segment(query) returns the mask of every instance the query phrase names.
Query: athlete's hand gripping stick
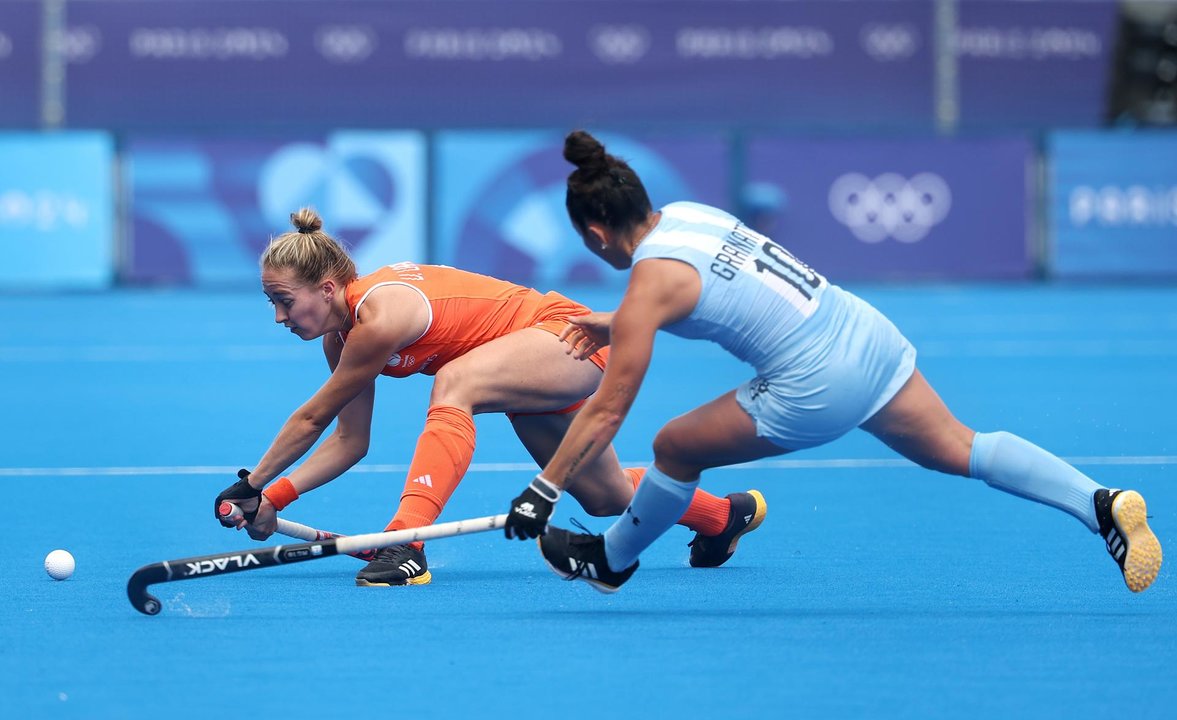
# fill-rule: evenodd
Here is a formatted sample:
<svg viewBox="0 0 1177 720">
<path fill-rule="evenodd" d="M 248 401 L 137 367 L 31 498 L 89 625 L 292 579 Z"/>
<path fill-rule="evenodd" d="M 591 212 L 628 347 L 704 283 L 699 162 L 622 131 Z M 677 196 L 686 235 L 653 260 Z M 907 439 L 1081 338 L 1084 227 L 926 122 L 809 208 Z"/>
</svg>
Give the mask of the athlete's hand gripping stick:
<svg viewBox="0 0 1177 720">
<path fill-rule="evenodd" d="M 222 503 L 228 501 L 239 505 L 244 504 L 248 509 L 242 509 L 243 516 L 247 522 L 252 523 L 256 516 L 257 510 L 260 506 L 261 490 L 251 486 L 248 481 L 250 473 L 247 469 L 242 469 L 237 472 L 238 481 L 221 492 L 216 498 L 214 504 L 214 516 L 226 527 L 234 527 L 236 523 L 229 523 L 222 516 L 220 510 Z"/>
<path fill-rule="evenodd" d="M 509 539 L 513 538 L 523 540 L 537 537 L 546 533 L 548 522 L 553 512 L 555 505 L 562 493 L 562 490 L 538 474 L 528 487 L 512 501 L 505 525 L 505 536 Z"/>
</svg>

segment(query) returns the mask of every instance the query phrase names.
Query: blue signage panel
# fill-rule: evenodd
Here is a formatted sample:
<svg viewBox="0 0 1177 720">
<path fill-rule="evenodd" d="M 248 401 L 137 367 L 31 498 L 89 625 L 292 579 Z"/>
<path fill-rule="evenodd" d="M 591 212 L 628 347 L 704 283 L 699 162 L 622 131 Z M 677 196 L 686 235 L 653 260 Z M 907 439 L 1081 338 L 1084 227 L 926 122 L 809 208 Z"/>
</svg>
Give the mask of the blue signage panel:
<svg viewBox="0 0 1177 720">
<path fill-rule="evenodd" d="M 414 132 L 351 131 L 333 133 L 325 138 L 294 141 L 251 139 L 178 140 L 133 138 L 125 145 L 125 180 L 130 190 L 132 228 L 123 279 L 138 282 L 188 282 L 196 284 L 246 284 L 258 282 L 258 259 L 271 236 L 291 230 L 290 214 L 303 206 L 313 206 L 323 218 L 325 230 L 347 245 L 361 272 L 403 260 L 425 260 L 425 193 L 426 153 L 424 136 Z"/>
<path fill-rule="evenodd" d="M 0 245 L 4 250 L 4 262 L 0 263 L 0 288 L 93 289 L 109 286 L 114 274 L 114 239 L 113 196 L 114 156 L 112 140 L 105 134 L 91 132 L 53 134 L 23 133 L 0 134 Z"/>
<path fill-rule="evenodd" d="M 1048 137 L 1049 181 L 1049 213 L 1051 246 L 1050 271 L 1054 276 L 1099 279 L 1113 277 L 1177 277 L 1177 133 L 1170 131 L 1128 132 L 1057 132 Z"/>
<path fill-rule="evenodd" d="M 1025 278 L 1034 272 L 1028 245 L 1031 234 L 1031 145 L 1023 139 L 802 140 L 791 138 L 757 137 L 749 143 L 746 161 L 747 179 L 742 200 L 746 222 L 777 241 L 833 281 L 929 278 L 958 279 Z"/>
<path fill-rule="evenodd" d="M 564 134 L 560 132 L 449 132 L 436 135 L 434 168 L 436 261 L 546 290 L 572 282 L 622 286 L 628 274 L 615 271 L 587 250 L 570 224 L 565 206 L 566 179 L 573 168 L 562 156 Z M 718 135 L 640 137 L 598 133 L 608 152 L 626 160 L 642 179 L 654 207 L 674 201 L 691 200 L 722 206 L 728 205 L 730 154 L 726 140 Z"/>
</svg>

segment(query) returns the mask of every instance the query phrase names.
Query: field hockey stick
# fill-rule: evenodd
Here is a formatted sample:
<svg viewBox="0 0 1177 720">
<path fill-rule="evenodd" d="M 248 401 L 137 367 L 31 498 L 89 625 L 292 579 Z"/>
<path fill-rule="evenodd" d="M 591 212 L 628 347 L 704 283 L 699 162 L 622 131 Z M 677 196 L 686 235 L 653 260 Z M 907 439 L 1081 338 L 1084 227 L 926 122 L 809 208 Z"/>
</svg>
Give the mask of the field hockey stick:
<svg viewBox="0 0 1177 720">
<path fill-rule="evenodd" d="M 306 541 L 318 541 L 348 536 L 317 529 L 278 517 L 276 532 L 285 536 Z M 238 506 L 228 501 L 223 501 L 218 509 L 222 519 L 232 522 L 244 518 L 244 514 Z M 370 563 L 375 557 L 376 553 L 375 549 L 366 549 L 361 551 L 347 554 Z"/>
<path fill-rule="evenodd" d="M 139 611 L 147 615 L 156 615 L 163 609 L 159 599 L 146 591 L 151 584 L 220 575 L 319 559 L 341 554 L 348 554 L 367 549 L 379 549 L 397 545 L 502 529 L 508 516 L 503 514 L 456 521 L 410 529 L 357 535 L 310 542 L 282 545 L 256 550 L 237 551 L 159 562 L 143 566 L 133 573 L 127 584 L 127 594 L 132 605 Z"/>
</svg>

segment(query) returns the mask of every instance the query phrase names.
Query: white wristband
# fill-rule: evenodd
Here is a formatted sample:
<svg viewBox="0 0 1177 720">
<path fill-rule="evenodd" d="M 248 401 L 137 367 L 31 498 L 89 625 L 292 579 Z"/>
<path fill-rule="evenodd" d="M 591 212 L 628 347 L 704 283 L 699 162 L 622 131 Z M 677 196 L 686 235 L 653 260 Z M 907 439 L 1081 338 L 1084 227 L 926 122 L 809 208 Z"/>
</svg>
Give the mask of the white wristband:
<svg viewBox="0 0 1177 720">
<path fill-rule="evenodd" d="M 543 477 L 542 475 L 537 475 L 530 484 L 530 487 L 546 500 L 553 503 L 557 502 L 562 494 L 562 490 Z"/>
</svg>

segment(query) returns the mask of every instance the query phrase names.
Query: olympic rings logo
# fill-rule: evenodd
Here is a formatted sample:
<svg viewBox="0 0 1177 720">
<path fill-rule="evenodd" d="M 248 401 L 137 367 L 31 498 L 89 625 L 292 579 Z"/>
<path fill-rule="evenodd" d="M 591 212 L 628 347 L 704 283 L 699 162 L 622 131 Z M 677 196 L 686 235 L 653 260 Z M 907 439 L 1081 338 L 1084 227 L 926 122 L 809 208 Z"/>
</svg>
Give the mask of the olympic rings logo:
<svg viewBox="0 0 1177 720">
<path fill-rule="evenodd" d="M 908 24 L 870 24 L 863 27 L 860 32 L 860 42 L 863 48 L 872 59 L 881 62 L 904 60 L 913 56 L 920 48 L 920 33 L 915 26 Z"/>
<path fill-rule="evenodd" d="M 70 64 L 85 64 L 92 60 L 100 51 L 102 44 L 102 34 L 98 28 L 91 26 L 72 26 L 65 29 L 58 37 L 59 46 L 63 55 Z"/>
<path fill-rule="evenodd" d="M 872 179 L 858 173 L 847 173 L 832 182 L 828 196 L 828 204 L 833 217 L 848 227 L 860 241 L 873 244 L 891 238 L 904 243 L 914 243 L 924 238 L 932 228 L 947 217 L 952 203 L 951 191 L 944 179 L 933 173 L 919 173 L 909 180 L 896 173 L 886 173 Z"/>
<path fill-rule="evenodd" d="M 610 64 L 630 64 L 638 62 L 647 54 L 651 43 L 649 32 L 641 25 L 623 25 L 621 26 L 596 26 L 589 31 L 589 45 L 596 56 L 603 62 Z"/>
<path fill-rule="evenodd" d="M 360 26 L 325 26 L 318 29 L 315 35 L 315 44 L 320 55 L 329 61 L 344 64 L 358 63 L 366 59 L 376 50 L 377 38 L 370 29 Z"/>
</svg>

